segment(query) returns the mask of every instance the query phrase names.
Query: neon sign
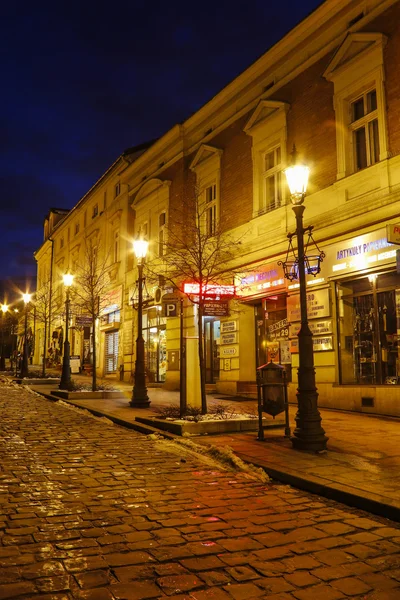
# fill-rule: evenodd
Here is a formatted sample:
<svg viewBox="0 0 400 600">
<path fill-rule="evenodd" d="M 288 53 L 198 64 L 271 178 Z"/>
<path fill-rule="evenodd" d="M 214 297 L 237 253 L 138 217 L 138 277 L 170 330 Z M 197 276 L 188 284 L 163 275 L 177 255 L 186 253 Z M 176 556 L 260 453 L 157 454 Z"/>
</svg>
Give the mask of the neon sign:
<svg viewBox="0 0 400 600">
<path fill-rule="evenodd" d="M 226 285 L 206 284 L 202 286 L 202 294 L 211 297 L 235 297 L 235 285 Z M 200 295 L 200 283 L 183 283 L 183 292 L 188 295 Z"/>
</svg>

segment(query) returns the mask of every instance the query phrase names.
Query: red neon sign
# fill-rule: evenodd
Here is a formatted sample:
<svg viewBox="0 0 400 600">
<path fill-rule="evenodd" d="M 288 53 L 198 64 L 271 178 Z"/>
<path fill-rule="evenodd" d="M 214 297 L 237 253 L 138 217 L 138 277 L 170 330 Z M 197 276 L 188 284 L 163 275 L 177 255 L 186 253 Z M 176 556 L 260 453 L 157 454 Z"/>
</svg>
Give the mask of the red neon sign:
<svg viewBox="0 0 400 600">
<path fill-rule="evenodd" d="M 227 285 L 205 284 L 202 291 L 204 295 L 216 297 L 219 296 L 224 296 L 235 297 L 235 285 Z M 183 283 L 183 292 L 188 295 L 200 295 L 200 284 L 196 283 Z"/>
</svg>

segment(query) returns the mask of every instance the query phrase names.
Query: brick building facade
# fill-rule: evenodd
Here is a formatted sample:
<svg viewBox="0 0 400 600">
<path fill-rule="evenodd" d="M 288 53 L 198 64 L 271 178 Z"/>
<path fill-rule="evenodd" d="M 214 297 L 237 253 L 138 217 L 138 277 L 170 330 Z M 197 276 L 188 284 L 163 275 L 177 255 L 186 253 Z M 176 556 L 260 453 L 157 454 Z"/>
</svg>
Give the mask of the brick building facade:
<svg viewBox="0 0 400 600">
<path fill-rule="evenodd" d="M 105 231 L 118 231 L 121 241 L 119 264 L 109 285 L 119 289 L 120 324 L 99 324 L 99 373 L 121 373 L 129 380 L 134 362 L 135 313 L 131 301 L 137 277 L 130 251 L 130 240 L 140 230 L 150 238 L 150 253 L 155 256 L 173 224 L 173 216 L 186 199 L 198 193 L 213 209 L 212 216 L 243 241 L 230 267 L 235 269 L 239 298 L 233 302 L 229 316 L 204 318 L 207 379 L 221 393 L 242 394 L 255 392 L 255 368 L 271 358 L 286 365 L 290 380 L 290 394 L 293 400 L 296 389 L 297 335 L 299 316 L 297 286 L 285 279 L 280 262 L 287 254 L 287 233 L 296 229 L 283 172 L 294 144 L 311 171 L 306 203 L 305 225 L 314 225 L 314 237 L 325 256 L 319 276 L 308 278 L 310 324 L 314 333 L 316 376 L 321 405 L 400 416 L 400 346 L 400 277 L 396 269 L 396 245 L 389 243 L 387 227 L 399 221 L 398 197 L 400 190 L 400 86 L 397 72 L 400 50 L 400 3 L 396 0 L 328 0 L 191 117 L 142 150 L 122 157 L 51 233 L 55 243 L 54 265 L 61 250 L 56 241 L 72 224 L 75 217 L 104 193 L 103 185 L 119 186 L 119 193 L 99 218 Z M 161 304 L 149 304 L 145 317 L 146 358 L 149 381 L 176 388 L 179 381 L 179 319 L 164 317 Z M 114 330 L 118 332 L 114 370 L 107 371 L 106 340 Z M 195 308 L 185 302 L 185 335 L 196 336 Z M 150 297 L 159 286 L 159 297 L 169 291 L 161 279 L 151 282 Z M 37 254 L 39 273 L 45 256 L 46 241 Z M 65 248 L 72 253 L 71 238 Z"/>
</svg>

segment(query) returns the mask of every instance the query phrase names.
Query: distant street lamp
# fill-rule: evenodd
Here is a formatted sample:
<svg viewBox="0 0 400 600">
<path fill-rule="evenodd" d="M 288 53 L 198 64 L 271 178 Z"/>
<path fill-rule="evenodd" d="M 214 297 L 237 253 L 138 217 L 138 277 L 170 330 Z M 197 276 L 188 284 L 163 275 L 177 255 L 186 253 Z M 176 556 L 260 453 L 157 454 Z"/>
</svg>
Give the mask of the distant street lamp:
<svg viewBox="0 0 400 600">
<path fill-rule="evenodd" d="M 144 341 L 142 329 L 143 309 L 143 268 L 149 244 L 141 235 L 133 241 L 133 249 L 138 265 L 138 327 L 136 343 L 136 358 L 135 363 L 134 386 L 130 406 L 138 408 L 145 408 L 150 405 L 150 401 L 147 392 L 145 372 Z"/>
<path fill-rule="evenodd" d="M 28 317 L 29 307 L 31 299 L 31 295 L 30 293 L 23 294 L 23 298 L 25 309 L 24 339 L 23 352 L 21 364 L 20 376 L 21 378 L 28 377 L 29 373 L 28 364 L 28 342 L 27 338 L 28 332 Z"/>
<path fill-rule="evenodd" d="M 5 365 L 4 346 L 4 328 L 5 324 L 4 322 L 6 313 L 8 312 L 8 305 L 2 303 L 1 308 L 2 314 L 1 335 L 1 349 L 0 366 L 0 370 L 3 371 L 5 370 Z"/>
<path fill-rule="evenodd" d="M 298 389 L 297 393 L 298 409 L 295 419 L 297 425 L 293 433 L 292 442 L 293 447 L 297 449 L 318 452 L 326 449 L 327 438 L 321 424 L 321 418 L 318 408 L 318 394 L 315 381 L 315 375 L 313 349 L 313 337 L 308 324 L 307 307 L 306 273 L 316 275 L 324 254 L 320 253 L 317 262 L 317 267 L 311 264 L 304 247 L 304 233 L 308 231 L 310 240 L 312 228 L 303 229 L 304 201 L 308 183 L 309 169 L 306 165 L 297 164 L 295 147 L 293 153 L 293 164 L 286 169 L 285 173 L 290 191 L 292 206 L 296 218 L 297 258 L 290 266 L 284 264 L 285 276 L 292 280 L 298 277 L 300 288 L 300 303 L 301 325 L 298 335 L 299 352 Z M 290 243 L 291 245 L 291 234 L 289 234 Z"/>
<path fill-rule="evenodd" d="M 66 297 L 65 306 L 66 310 L 65 331 L 65 336 L 63 356 L 62 372 L 59 387 L 59 389 L 67 390 L 71 390 L 72 386 L 71 378 L 70 363 L 70 345 L 68 336 L 69 328 L 69 319 L 70 297 L 70 288 L 72 285 L 74 276 L 68 273 L 63 276 L 63 280 L 66 291 Z"/>
</svg>

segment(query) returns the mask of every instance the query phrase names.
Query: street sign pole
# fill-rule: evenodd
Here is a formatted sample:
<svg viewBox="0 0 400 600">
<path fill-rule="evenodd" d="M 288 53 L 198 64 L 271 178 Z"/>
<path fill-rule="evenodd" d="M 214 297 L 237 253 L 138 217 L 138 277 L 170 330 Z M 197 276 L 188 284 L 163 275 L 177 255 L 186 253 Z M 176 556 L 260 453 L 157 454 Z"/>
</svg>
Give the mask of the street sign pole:
<svg viewBox="0 0 400 600">
<path fill-rule="evenodd" d="M 182 296 L 180 299 L 180 417 L 185 416 L 187 407 L 186 384 L 186 356 L 184 334 L 184 317 L 183 304 L 184 300 Z"/>
</svg>

